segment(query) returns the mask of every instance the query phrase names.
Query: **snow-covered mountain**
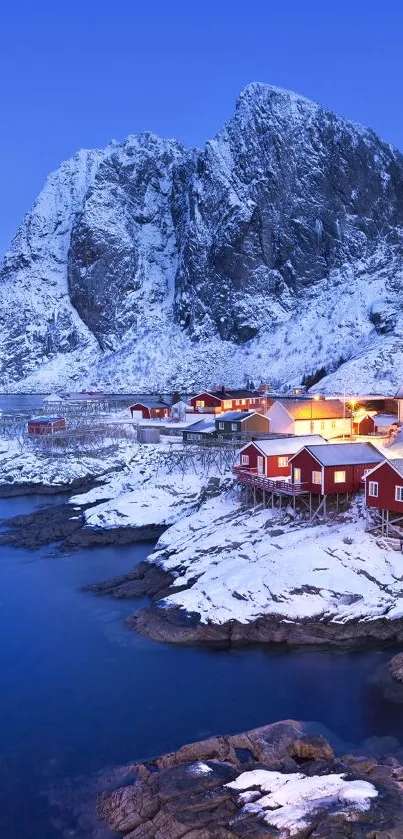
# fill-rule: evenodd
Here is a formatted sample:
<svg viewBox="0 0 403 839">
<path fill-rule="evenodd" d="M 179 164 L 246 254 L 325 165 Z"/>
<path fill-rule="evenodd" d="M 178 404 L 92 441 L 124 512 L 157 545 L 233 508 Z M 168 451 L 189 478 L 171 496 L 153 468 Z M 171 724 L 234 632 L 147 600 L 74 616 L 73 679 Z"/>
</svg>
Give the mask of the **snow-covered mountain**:
<svg viewBox="0 0 403 839">
<path fill-rule="evenodd" d="M 26 215 L 0 270 L 0 387 L 11 390 L 42 390 L 71 385 L 129 389 L 191 388 L 225 381 L 228 386 L 242 383 L 248 377 L 278 384 L 297 384 L 303 375 L 324 366 L 329 374 L 320 384 L 320 390 L 389 392 L 403 380 L 403 316 L 400 297 L 403 287 L 403 156 L 372 133 L 293 93 L 254 82 L 240 94 L 233 117 L 203 150 L 188 150 L 175 140 L 163 140 L 149 133 L 128 137 L 124 143 L 113 142 L 103 150 L 81 151 L 50 175 L 31 211 Z"/>
</svg>

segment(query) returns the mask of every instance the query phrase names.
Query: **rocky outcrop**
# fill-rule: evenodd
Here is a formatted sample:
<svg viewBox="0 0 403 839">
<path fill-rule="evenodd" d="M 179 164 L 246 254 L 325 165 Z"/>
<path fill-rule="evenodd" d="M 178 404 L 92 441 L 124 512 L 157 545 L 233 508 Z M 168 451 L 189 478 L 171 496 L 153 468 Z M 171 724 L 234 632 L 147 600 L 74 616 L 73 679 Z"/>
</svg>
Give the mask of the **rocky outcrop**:
<svg viewBox="0 0 403 839">
<path fill-rule="evenodd" d="M 52 174 L 18 232 L 0 270 L 0 385 L 27 390 L 80 382 L 104 387 L 187 388 L 220 380 L 232 385 L 247 377 L 264 378 L 269 364 L 273 382 L 297 381 L 316 364 L 332 372 L 342 363 L 345 387 L 351 379 L 370 391 L 375 381 L 387 390 L 400 383 L 402 319 L 400 303 L 403 280 L 403 157 L 373 133 L 335 115 L 304 97 L 262 84 L 251 84 L 240 94 L 233 117 L 202 150 L 186 150 L 180 143 L 145 133 L 101 150 L 82 151 Z"/>
<path fill-rule="evenodd" d="M 389 672 L 392 678 L 401 685 L 403 685 L 403 653 L 399 653 L 394 656 L 390 661 L 388 667 Z"/>
<path fill-rule="evenodd" d="M 395 760 L 386 758 L 381 762 L 365 757 L 347 756 L 337 759 L 324 737 L 310 735 L 303 724 L 285 721 L 233 736 L 220 736 L 189 745 L 154 760 L 116 770 L 116 789 L 101 794 L 98 807 L 99 815 L 114 832 L 130 839 L 236 839 L 243 837 L 258 839 L 304 839 L 310 836 L 322 839 L 396 839 L 403 834 L 403 800 L 402 791 L 403 767 Z M 119 786 L 119 777 L 124 779 L 125 786 Z"/>
</svg>

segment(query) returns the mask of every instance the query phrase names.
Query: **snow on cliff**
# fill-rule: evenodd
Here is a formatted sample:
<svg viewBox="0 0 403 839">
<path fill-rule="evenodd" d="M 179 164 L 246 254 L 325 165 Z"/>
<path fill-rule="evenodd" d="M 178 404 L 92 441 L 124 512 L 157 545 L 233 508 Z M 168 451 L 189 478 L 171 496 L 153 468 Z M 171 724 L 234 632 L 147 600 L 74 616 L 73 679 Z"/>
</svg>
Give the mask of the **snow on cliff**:
<svg viewBox="0 0 403 839">
<path fill-rule="evenodd" d="M 389 392 L 401 384 L 403 321 L 400 303 L 403 280 L 403 157 L 372 132 L 340 118 L 301 96 L 262 84 L 250 84 L 239 96 L 233 117 L 202 150 L 186 150 L 180 143 L 145 133 L 101 150 L 81 151 L 48 178 L 45 187 L 20 227 L 0 270 L 0 387 L 12 390 L 46 390 L 72 385 L 125 389 L 192 389 L 215 381 L 235 385 L 248 378 L 297 383 L 304 374 L 324 365 L 329 373 L 320 390 Z"/>
<path fill-rule="evenodd" d="M 353 509 L 349 521 L 313 526 L 281 527 L 280 531 L 271 511 L 243 510 L 233 498 L 228 496 L 209 501 L 187 519 L 176 523 L 166 531 L 159 541 L 156 551 L 149 559 L 177 575 L 177 584 L 182 589 L 163 600 L 162 605 L 167 608 L 174 606 L 200 614 L 202 623 L 222 624 L 232 619 L 247 623 L 260 617 L 273 615 L 285 621 L 313 620 L 340 623 L 351 620 L 368 621 L 380 617 L 391 619 L 403 617 L 403 585 L 401 569 L 401 554 L 378 546 L 374 537 L 365 532 L 365 517 L 360 500 Z"/>
</svg>

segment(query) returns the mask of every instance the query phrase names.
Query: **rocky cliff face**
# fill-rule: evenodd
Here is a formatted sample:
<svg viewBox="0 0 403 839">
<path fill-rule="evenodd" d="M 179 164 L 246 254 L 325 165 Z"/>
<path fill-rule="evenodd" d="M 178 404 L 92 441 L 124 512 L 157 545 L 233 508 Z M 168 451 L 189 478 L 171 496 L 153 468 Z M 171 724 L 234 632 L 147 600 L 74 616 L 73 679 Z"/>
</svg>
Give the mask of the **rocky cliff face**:
<svg viewBox="0 0 403 839">
<path fill-rule="evenodd" d="M 145 133 L 99 151 L 82 151 L 52 174 L 14 239 L 0 272 L 0 386 L 12 389 L 42 389 L 75 382 L 113 387 L 191 387 L 223 380 L 232 385 L 248 377 L 292 383 L 321 365 L 331 374 L 321 388 L 387 390 L 400 384 L 402 321 L 400 300 L 403 281 L 403 157 L 370 131 L 348 122 L 300 96 L 268 86 L 252 83 L 240 95 L 232 119 L 203 150 L 188 150 L 176 142 Z"/>
</svg>

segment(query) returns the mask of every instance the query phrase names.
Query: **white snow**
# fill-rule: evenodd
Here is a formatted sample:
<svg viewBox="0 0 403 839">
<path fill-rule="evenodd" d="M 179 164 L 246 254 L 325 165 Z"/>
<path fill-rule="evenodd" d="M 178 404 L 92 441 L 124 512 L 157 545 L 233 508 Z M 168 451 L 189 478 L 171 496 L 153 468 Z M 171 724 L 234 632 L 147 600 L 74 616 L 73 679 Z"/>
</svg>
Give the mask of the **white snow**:
<svg viewBox="0 0 403 839">
<path fill-rule="evenodd" d="M 349 521 L 310 526 L 296 525 L 280 526 L 284 533 L 271 535 L 272 526 L 278 530 L 279 524 L 271 511 L 242 510 L 234 496 L 226 495 L 208 501 L 198 510 L 166 531 L 157 544 L 157 550 L 149 559 L 177 575 L 177 585 L 189 584 L 189 588 L 170 595 L 161 604 L 167 608 L 177 606 L 200 614 L 202 623 L 223 624 L 231 618 L 245 624 L 264 615 L 274 615 L 278 621 L 323 620 L 342 624 L 351 620 L 370 621 L 380 617 L 391 619 L 403 616 L 403 583 L 401 555 L 379 544 L 375 537 L 365 531 L 366 521 L 361 498 L 353 507 Z"/>
<path fill-rule="evenodd" d="M 201 761 L 200 761 L 193 764 L 188 767 L 188 771 L 192 774 L 199 775 L 207 775 L 213 771 L 211 767 Z"/>
<path fill-rule="evenodd" d="M 87 511 L 84 515 L 86 526 L 92 528 L 112 529 L 119 527 L 140 527 L 150 525 L 170 525 L 195 508 L 205 481 L 196 475 L 187 475 L 183 476 L 175 474 L 151 478 L 131 491 L 125 491 Z"/>
<path fill-rule="evenodd" d="M 226 784 L 227 787 L 241 792 L 238 800 L 244 812 L 253 812 L 261 816 L 267 824 L 276 828 L 280 831 L 279 839 L 288 839 L 290 833 L 308 827 L 313 816 L 319 811 L 330 810 L 334 813 L 351 815 L 355 812 L 363 812 L 370 808 L 372 799 L 377 798 L 378 792 L 370 782 L 359 780 L 347 780 L 343 774 L 332 774 L 320 776 L 307 776 L 302 773 L 288 774 L 258 769 L 242 773 L 235 781 Z M 260 797 L 250 796 L 248 791 L 260 791 Z"/>
</svg>

